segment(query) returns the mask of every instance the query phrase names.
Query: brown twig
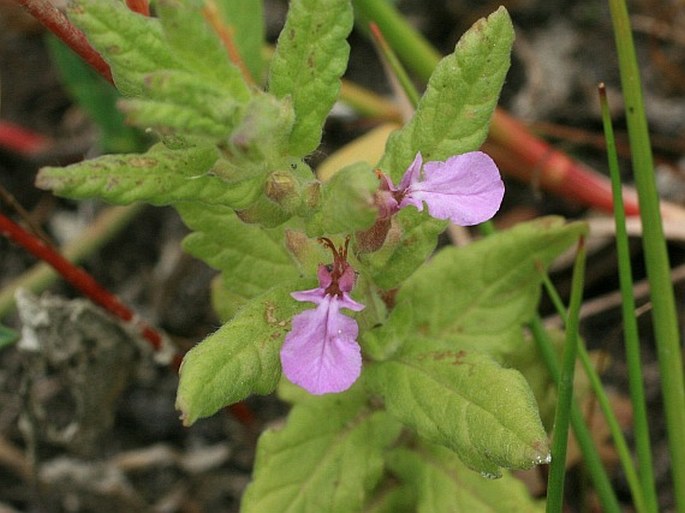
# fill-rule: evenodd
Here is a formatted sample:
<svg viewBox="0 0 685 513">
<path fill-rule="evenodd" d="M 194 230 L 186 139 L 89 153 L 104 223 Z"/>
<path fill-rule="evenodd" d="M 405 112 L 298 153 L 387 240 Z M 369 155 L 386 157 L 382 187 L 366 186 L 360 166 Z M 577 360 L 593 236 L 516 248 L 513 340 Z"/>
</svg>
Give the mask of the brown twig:
<svg viewBox="0 0 685 513">
<path fill-rule="evenodd" d="M 107 80 L 111 83 L 113 83 L 110 67 L 96 50 L 90 45 L 84 33 L 74 26 L 64 14 L 48 0 L 15 0 L 21 5 L 35 18 L 51 32 L 60 39 Z"/>
</svg>

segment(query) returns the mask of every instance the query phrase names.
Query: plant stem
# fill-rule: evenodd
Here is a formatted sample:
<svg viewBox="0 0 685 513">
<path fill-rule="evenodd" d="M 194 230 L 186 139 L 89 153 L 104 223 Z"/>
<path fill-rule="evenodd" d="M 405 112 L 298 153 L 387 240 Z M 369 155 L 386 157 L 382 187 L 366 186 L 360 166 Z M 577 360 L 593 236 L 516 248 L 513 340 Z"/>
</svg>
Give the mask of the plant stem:
<svg viewBox="0 0 685 513">
<path fill-rule="evenodd" d="M 48 0 L 15 0 L 21 5 L 33 16 L 50 31 L 60 39 L 107 80 L 113 84 L 113 80 L 109 66 L 95 49 L 91 46 L 83 32 L 74 26 L 63 13 Z"/>
<path fill-rule="evenodd" d="M 582 451 L 585 466 L 589 473 L 602 506 L 604 513 L 621 513 L 619 504 L 589 430 L 585 422 L 580 408 L 574 400 L 571 406 L 571 423 L 577 441 Z M 559 384 L 560 372 L 556 352 L 539 316 L 536 315 L 529 325 L 535 341 L 550 374 L 555 382 Z"/>
<path fill-rule="evenodd" d="M 240 71 L 244 79 L 247 84 L 254 85 L 254 80 L 248 68 L 242 58 L 234 41 L 233 28 L 225 23 L 219 14 L 218 9 L 214 0 L 206 0 L 202 10 L 203 15 L 212 28 L 216 33 L 221 41 L 230 59 L 233 63 Z"/>
<path fill-rule="evenodd" d="M 585 239 L 582 235 L 578 243 L 576 259 L 574 267 L 568 317 L 566 325 L 566 333 L 560 377 L 557 388 L 558 396 L 554 422 L 552 448 L 552 458 L 548 481 L 546 509 L 547 513 L 561 513 L 563 508 L 564 485 L 570 414 L 572 405 L 574 374 L 578 343 L 579 314 L 582 301 L 585 267 Z"/>
<path fill-rule="evenodd" d="M 388 44 L 384 37 L 382 32 L 374 22 L 371 22 L 369 26 L 375 43 L 380 54 L 390 72 L 392 72 L 406 95 L 410 103 L 415 110 L 418 105 L 420 96 L 402 64 L 393 50 Z"/>
<path fill-rule="evenodd" d="M 148 0 L 126 0 L 126 5 L 131 11 L 136 12 L 145 16 L 150 16 L 150 9 Z"/>
<path fill-rule="evenodd" d="M 633 295 L 633 282 L 625 214 L 621 194 L 621 181 L 614 134 L 604 84 L 600 84 L 599 93 L 606 144 L 609 168 L 614 192 L 615 206 L 616 245 L 618 258 L 618 267 L 621 296 L 626 358 L 628 366 L 629 386 L 633 411 L 633 419 L 639 476 L 645 501 L 646 510 L 652 513 L 658 513 L 658 503 L 655 486 L 651 448 L 640 351 L 639 333 L 635 311 L 635 301 Z"/>
<path fill-rule="evenodd" d="M 16 153 L 25 157 L 30 157 L 43 151 L 51 145 L 52 141 L 47 137 L 37 133 L 33 132 L 13 123 L 6 121 L 0 121 L 0 148 L 4 150 Z"/>
<path fill-rule="evenodd" d="M 635 179 L 639 198 L 643 232 L 642 238 L 647 274 L 650 283 L 653 326 L 658 355 L 666 421 L 676 508 L 679 513 L 685 513 L 685 382 L 683 378 L 683 358 L 673 288 L 670 278 L 670 264 L 663 229 L 656 186 L 651 148 L 638 67 L 627 8 L 623 0 L 609 0 L 618 54 L 622 88 L 625 100 L 627 121 Z"/>
<path fill-rule="evenodd" d="M 56 250 L 28 232 L 8 218 L 0 214 L 0 233 L 21 246 L 35 256 L 53 267 L 65 280 L 92 300 L 112 314 L 135 325 L 143 337 L 157 350 L 161 349 L 163 345 L 163 338 L 157 331 L 137 318 L 133 311 L 126 306 L 113 294 L 97 283 L 93 277 L 81 268 L 76 266 Z M 114 207 L 107 212 L 109 215 L 105 227 L 120 226 L 137 213 L 138 207 Z M 81 239 L 82 245 L 79 250 L 92 250 L 92 239 Z M 48 278 L 43 273 L 41 281 Z M 17 290 L 13 286 L 5 290 Z M 99 237 L 95 239 L 102 242 L 103 238 Z M 98 227 L 102 229 L 103 225 L 99 223 Z"/>
</svg>

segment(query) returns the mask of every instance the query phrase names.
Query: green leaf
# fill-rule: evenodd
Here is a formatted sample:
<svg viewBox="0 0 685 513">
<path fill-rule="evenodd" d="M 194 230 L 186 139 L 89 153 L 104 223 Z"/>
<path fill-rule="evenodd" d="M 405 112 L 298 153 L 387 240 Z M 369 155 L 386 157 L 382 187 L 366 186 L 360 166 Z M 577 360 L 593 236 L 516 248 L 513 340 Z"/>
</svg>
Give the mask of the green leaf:
<svg viewBox="0 0 685 513">
<path fill-rule="evenodd" d="M 209 172 L 217 157 L 216 147 L 206 146 L 170 150 L 162 144 L 157 144 L 144 154 L 108 155 L 61 168 L 46 167 L 41 169 L 36 180 L 36 185 L 41 188 L 53 190 L 56 194 L 73 198 L 85 198 L 98 197 L 112 203 L 121 204 L 143 201 L 158 205 L 189 201 L 217 204 L 231 204 L 236 200 L 242 200 L 237 191 L 233 191 L 223 179 Z"/>
<path fill-rule="evenodd" d="M 290 292 L 305 288 L 300 280 L 280 284 L 245 305 L 234 318 L 187 353 L 180 368 L 180 378 L 175 407 L 181 411 L 184 424 L 190 425 L 200 418 L 212 415 L 223 407 L 240 401 L 252 394 L 269 394 L 275 389 L 281 374 L 279 353 L 285 334 L 289 331 L 291 317 L 306 306 L 290 298 Z"/>
<path fill-rule="evenodd" d="M 124 124 L 124 116 L 116 107 L 116 103 L 120 96 L 116 89 L 107 82 L 79 57 L 54 36 L 46 37 L 52 59 L 57 65 L 64 86 L 80 107 L 84 109 L 100 130 L 100 145 L 104 153 L 123 153 L 143 150 L 146 145 L 146 137 L 139 130 Z"/>
<path fill-rule="evenodd" d="M 184 68 L 192 72 L 198 79 L 210 82 L 214 85 L 220 87 L 231 98 L 240 102 L 248 101 L 250 95 L 249 90 L 239 70 L 231 61 L 226 49 L 203 15 L 204 2 L 200 0 L 159 0 L 156 5 L 166 39 L 174 55 Z"/>
<path fill-rule="evenodd" d="M 264 65 L 262 54 L 262 50 L 265 43 L 265 30 L 263 0 L 254 0 L 247 2 L 243 0 L 217 0 L 217 5 L 226 25 L 229 27 L 239 54 L 257 84 L 261 84 Z"/>
<path fill-rule="evenodd" d="M 415 490 L 418 498 L 418 507 L 414 510 L 419 513 L 452 512 L 489 513 L 509 512 L 526 513 L 543 513 L 544 504 L 531 498 L 523 482 L 506 473 L 498 480 L 487 480 L 462 465 L 452 452 L 439 446 L 420 446 L 416 451 L 400 448 L 391 452 L 388 457 L 388 465 L 393 473 Z"/>
<path fill-rule="evenodd" d="M 194 135 L 210 137 L 214 139 L 222 139 L 228 136 L 240 119 L 243 111 L 242 106 L 215 85 L 199 80 L 197 76 L 190 72 L 178 70 L 161 70 L 144 75 L 143 89 L 142 93 L 145 99 L 131 99 L 121 102 L 121 108 L 127 115 L 127 122 L 145 129 L 152 128 L 163 134 L 169 133 L 170 129 L 177 131 L 182 135 Z"/>
<path fill-rule="evenodd" d="M 195 231 L 186 237 L 183 243 L 184 249 L 194 256 L 203 260 L 216 269 L 222 271 L 223 285 L 229 291 L 246 299 L 250 299 L 263 293 L 275 285 L 285 281 L 290 281 L 298 276 L 298 272 L 283 243 L 284 235 L 284 228 L 267 229 L 259 226 L 242 222 L 230 208 L 218 206 L 210 207 L 196 203 L 177 204 L 177 209 L 188 227 Z"/>
<path fill-rule="evenodd" d="M 310 153 L 319 145 L 323 124 L 339 93 L 340 79 L 346 67 L 349 51 L 346 39 L 353 26 L 352 8 L 349 0 L 292 0 L 289 5 L 288 15 L 271 63 L 269 75 L 269 91 L 279 98 L 290 97 L 297 117 L 290 138 L 290 153 L 300 157 Z"/>
<path fill-rule="evenodd" d="M 249 485 L 244 495 L 241 507 L 243 513 L 281 512 L 286 513 L 349 513 L 361 510 L 366 496 L 381 478 L 383 467 L 383 451 L 399 436 L 400 426 L 383 411 L 373 411 L 365 405 L 366 396 L 358 387 L 347 392 L 310 398 L 297 404 L 290 413 L 286 426 L 280 430 L 268 430 L 260 437 L 255 466 L 254 481 Z"/>
<path fill-rule="evenodd" d="M 372 167 L 365 163 L 357 163 L 342 169 L 321 186 L 321 196 L 319 206 L 313 215 L 307 219 L 307 232 L 310 237 L 319 236 L 327 234 L 351 233 L 368 228 L 373 224 L 378 214 L 378 210 L 374 203 L 374 194 L 378 187 L 378 180 L 375 176 Z"/>
<path fill-rule="evenodd" d="M 499 467 L 514 468 L 528 468 L 548 460 L 549 452 L 547 438 L 540 420 L 534 398 L 523 376 L 517 371 L 503 368 L 490 357 L 473 351 L 455 350 L 428 350 L 431 339 L 417 338 L 413 340 L 418 350 L 401 352 L 391 359 L 367 367 L 367 383 L 372 390 L 383 397 L 387 410 L 424 439 L 443 445 L 455 451 L 466 465 L 475 470 L 494 477 L 501 475 Z"/>
<path fill-rule="evenodd" d="M 396 306 L 389 318 L 386 326 L 376 335 L 387 343 L 386 356 L 406 343 L 394 337 L 386 337 L 383 331 L 393 332 L 393 323 L 406 324 L 405 317 L 410 316 L 413 329 L 406 329 L 406 333 L 418 332 L 435 340 L 441 340 L 446 348 L 477 349 L 498 358 L 509 351 L 513 344 L 522 343 L 522 326 L 532 318 L 539 299 L 541 276 L 540 271 L 588 229 L 584 223 L 565 224 L 563 218 L 547 217 L 519 225 L 509 230 L 495 234 L 463 248 L 445 248 L 404 283 L 396 297 Z M 406 344 L 414 343 L 407 338 Z"/>
<path fill-rule="evenodd" d="M 527 335 L 521 343 L 511 347 L 509 351 L 501 357 L 506 367 L 514 368 L 523 374 L 535 396 L 542 422 L 548 432 L 552 431 L 557 400 L 557 389 L 556 384 L 547 367 L 543 356 L 540 352 L 538 345 Z M 553 348 L 557 355 L 557 360 L 560 362 L 565 338 L 565 332 L 549 328 L 547 332 L 553 344 Z M 583 392 L 588 388 L 581 378 L 574 383 L 574 395 L 577 399 L 582 397 Z"/>
<path fill-rule="evenodd" d="M 441 60 L 430 79 L 426 90 L 411 121 L 401 129 L 392 134 L 388 141 L 385 154 L 379 165 L 397 183 L 419 150 L 425 161 L 444 160 L 451 156 L 478 149 L 486 138 L 489 122 L 496 105 L 510 62 L 510 52 L 514 37 L 512 23 L 506 10 L 502 6 L 486 19 L 479 20 L 460 40 L 456 46 L 454 53 Z"/>
<path fill-rule="evenodd" d="M 364 513 L 416 513 L 416 495 L 412 487 L 407 485 L 399 485 L 394 482 L 397 479 L 393 476 L 390 483 L 384 483 L 379 486 L 379 490 L 370 502 L 365 506 Z"/>
<path fill-rule="evenodd" d="M 19 333 L 1 324 L 0 325 L 0 349 L 13 344 L 19 339 Z"/>
<path fill-rule="evenodd" d="M 140 96 L 142 92 L 143 75 L 159 69 L 170 69 L 179 67 L 163 37 L 161 27 L 158 19 L 137 14 L 128 9 L 123 2 L 96 0 L 76 0 L 69 7 L 69 18 L 86 33 L 90 42 L 102 55 L 109 64 L 118 90 L 125 96 Z"/>
<path fill-rule="evenodd" d="M 250 101 L 246 104 L 242 118 L 231 135 L 229 143 L 234 152 L 253 162 L 263 161 L 269 164 L 272 169 L 288 157 L 288 141 L 295 119 L 295 114 L 289 102 L 278 100 L 270 94 L 254 93 Z M 310 179 L 312 175 L 311 170 L 307 167 Z"/>
</svg>

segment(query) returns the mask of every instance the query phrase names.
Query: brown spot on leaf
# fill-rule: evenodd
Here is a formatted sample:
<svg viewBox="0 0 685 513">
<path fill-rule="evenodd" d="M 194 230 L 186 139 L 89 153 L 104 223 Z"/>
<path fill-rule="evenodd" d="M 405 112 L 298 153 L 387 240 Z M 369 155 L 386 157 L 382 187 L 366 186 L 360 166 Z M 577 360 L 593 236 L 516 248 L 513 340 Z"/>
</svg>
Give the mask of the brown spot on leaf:
<svg viewBox="0 0 685 513">
<path fill-rule="evenodd" d="M 265 319 L 268 324 L 274 326 L 278 325 L 279 322 L 275 315 L 276 307 L 273 303 L 267 302 L 265 305 Z"/>
<path fill-rule="evenodd" d="M 443 351 L 437 351 L 430 354 L 433 360 L 438 361 L 446 361 L 446 363 L 457 366 L 462 365 L 467 354 L 466 351 L 462 350 L 456 351 L 445 350 Z"/>
<path fill-rule="evenodd" d="M 136 167 L 155 167 L 158 163 L 157 159 L 146 157 L 136 157 L 138 158 L 133 158 L 128 161 L 131 166 Z"/>
</svg>

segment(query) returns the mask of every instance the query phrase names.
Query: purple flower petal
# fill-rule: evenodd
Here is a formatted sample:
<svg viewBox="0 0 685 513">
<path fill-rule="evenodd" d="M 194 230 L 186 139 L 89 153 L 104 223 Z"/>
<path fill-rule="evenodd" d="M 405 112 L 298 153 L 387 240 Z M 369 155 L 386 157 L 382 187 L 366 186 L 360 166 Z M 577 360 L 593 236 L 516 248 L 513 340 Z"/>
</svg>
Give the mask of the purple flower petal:
<svg viewBox="0 0 685 513">
<path fill-rule="evenodd" d="M 431 216 L 440 219 L 449 219 L 456 224 L 466 226 L 478 224 L 490 219 L 499 209 L 504 193 L 504 187 L 497 166 L 487 154 L 476 151 L 452 157 L 444 162 L 427 162 L 424 166 L 424 179 L 419 182 L 415 168 L 416 159 L 404 175 L 402 183 L 409 174 L 413 177 L 399 208 L 412 205 L 422 212 L 424 201 Z"/>
<path fill-rule="evenodd" d="M 303 302 L 310 302 L 314 303 L 318 305 L 324 300 L 325 294 L 325 289 L 320 287 L 318 288 L 308 290 L 292 292 L 290 295 L 298 301 Z"/>
<path fill-rule="evenodd" d="M 405 172 L 397 189 L 390 189 L 396 192 L 397 191 L 404 191 L 408 189 L 412 184 L 419 182 L 420 178 L 421 169 L 423 164 L 422 156 L 420 152 L 418 152 L 413 162 Z"/>
<path fill-rule="evenodd" d="M 362 361 L 360 348 L 357 343 L 358 327 L 356 321 L 340 313 L 340 308 L 348 308 L 360 311 L 365 306 L 355 302 L 344 292 L 342 299 L 327 294 L 318 305 L 316 309 L 304 311 L 294 317 L 292 323 L 292 329 L 286 337 L 280 354 L 283 371 L 288 379 L 313 394 L 317 395 L 341 392 L 349 388 L 360 376 Z"/>
</svg>

